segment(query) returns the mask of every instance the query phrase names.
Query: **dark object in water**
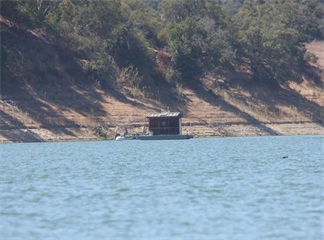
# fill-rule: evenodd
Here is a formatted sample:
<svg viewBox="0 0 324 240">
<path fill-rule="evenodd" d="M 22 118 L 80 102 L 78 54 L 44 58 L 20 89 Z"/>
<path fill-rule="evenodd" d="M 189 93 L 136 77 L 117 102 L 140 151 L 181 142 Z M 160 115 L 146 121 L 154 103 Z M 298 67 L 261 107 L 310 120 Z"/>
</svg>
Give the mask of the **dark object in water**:
<svg viewBox="0 0 324 240">
<path fill-rule="evenodd" d="M 285 159 L 289 157 L 288 156 L 284 156 L 281 158 Z"/>
</svg>

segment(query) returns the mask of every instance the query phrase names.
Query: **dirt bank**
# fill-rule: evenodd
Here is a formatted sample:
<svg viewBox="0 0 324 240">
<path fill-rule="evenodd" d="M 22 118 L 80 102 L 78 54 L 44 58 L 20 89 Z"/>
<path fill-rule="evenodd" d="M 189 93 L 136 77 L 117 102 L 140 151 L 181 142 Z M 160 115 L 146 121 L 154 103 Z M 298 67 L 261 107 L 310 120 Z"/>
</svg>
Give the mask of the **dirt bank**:
<svg viewBox="0 0 324 240">
<path fill-rule="evenodd" d="M 313 43 L 308 47 L 319 58 L 318 65 L 309 67 L 309 76 L 304 78 L 302 82 L 279 85 L 250 81 L 244 72 L 235 71 L 219 75 L 206 75 L 196 84 L 182 82 L 176 88 L 162 79 L 169 56 L 157 53 L 157 66 L 151 77 L 151 85 L 138 89 L 130 89 L 114 86 L 104 86 L 97 82 L 89 82 L 82 68 L 82 57 L 70 50 L 65 49 L 43 36 L 38 32 L 21 29 L 1 19 L 1 41 L 10 51 L 7 62 L 11 67 L 5 72 L 1 72 L 0 127 L 0 142 L 24 142 L 111 139 L 126 126 L 130 133 L 142 133 L 146 122 L 146 115 L 170 108 L 171 111 L 180 111 L 183 115 L 183 132 L 199 137 L 250 136 L 287 135 L 324 134 L 323 121 L 324 117 L 323 108 L 324 104 L 323 77 L 313 78 L 323 67 L 324 59 L 323 52 L 324 42 Z"/>
</svg>

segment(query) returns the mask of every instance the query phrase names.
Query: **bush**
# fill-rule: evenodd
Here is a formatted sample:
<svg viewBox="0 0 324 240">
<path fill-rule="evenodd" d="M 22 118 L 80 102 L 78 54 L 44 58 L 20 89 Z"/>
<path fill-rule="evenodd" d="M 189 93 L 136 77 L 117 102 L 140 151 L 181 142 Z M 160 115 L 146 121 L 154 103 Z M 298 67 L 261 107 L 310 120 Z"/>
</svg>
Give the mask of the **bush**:
<svg viewBox="0 0 324 240">
<path fill-rule="evenodd" d="M 143 81 L 143 77 L 139 75 L 138 69 L 132 65 L 125 68 L 123 68 L 120 70 L 117 82 L 121 87 L 126 86 L 131 87 L 137 89 L 141 88 L 140 87 L 141 82 Z"/>
</svg>

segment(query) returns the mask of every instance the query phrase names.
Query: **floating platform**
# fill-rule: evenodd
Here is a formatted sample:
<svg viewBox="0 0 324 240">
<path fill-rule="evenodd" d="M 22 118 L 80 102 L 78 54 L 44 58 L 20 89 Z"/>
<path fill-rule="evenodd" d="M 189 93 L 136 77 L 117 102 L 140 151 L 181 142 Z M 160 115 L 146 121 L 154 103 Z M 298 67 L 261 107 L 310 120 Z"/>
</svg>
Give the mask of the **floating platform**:
<svg viewBox="0 0 324 240">
<path fill-rule="evenodd" d="M 117 136 L 116 139 L 117 141 L 134 140 L 184 140 L 188 139 L 193 138 L 193 135 L 161 135 L 145 136 L 137 135 L 135 136 Z"/>
<path fill-rule="evenodd" d="M 142 140 L 183 140 L 193 138 L 193 135 L 154 135 L 152 136 L 137 136 L 137 139 Z"/>
</svg>

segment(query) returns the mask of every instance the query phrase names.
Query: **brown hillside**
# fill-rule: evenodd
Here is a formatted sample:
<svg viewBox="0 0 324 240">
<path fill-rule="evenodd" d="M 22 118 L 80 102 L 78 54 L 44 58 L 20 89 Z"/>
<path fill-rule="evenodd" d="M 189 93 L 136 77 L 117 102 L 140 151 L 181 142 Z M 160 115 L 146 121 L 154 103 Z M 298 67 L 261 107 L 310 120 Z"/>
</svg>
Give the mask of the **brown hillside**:
<svg viewBox="0 0 324 240">
<path fill-rule="evenodd" d="M 219 74 L 208 74 L 197 84 L 178 84 L 177 89 L 163 79 L 169 67 L 170 61 L 168 53 L 156 51 L 157 67 L 147 74 L 148 83 L 140 89 L 117 88 L 116 86 L 102 86 L 98 83 L 89 81 L 82 67 L 82 56 L 61 46 L 58 42 L 39 32 L 24 29 L 1 17 L 1 42 L 9 51 L 7 62 L 7 69 L 1 71 L 0 130 L 0 141 L 38 141 L 96 139 L 103 137 L 113 138 L 114 134 L 126 126 L 131 133 L 141 133 L 146 122 L 145 115 L 167 109 L 183 112 L 184 133 L 193 134 L 197 137 L 204 136 L 238 136 L 304 134 L 324 134 L 323 121 L 323 78 L 316 78 L 319 69 L 323 67 L 323 42 L 312 43 L 309 47 L 319 58 L 319 66 L 310 66 L 308 75 L 301 84 L 293 83 L 279 86 L 271 86 L 267 84 L 251 82 L 247 71 L 242 67 L 236 71 Z"/>
</svg>

